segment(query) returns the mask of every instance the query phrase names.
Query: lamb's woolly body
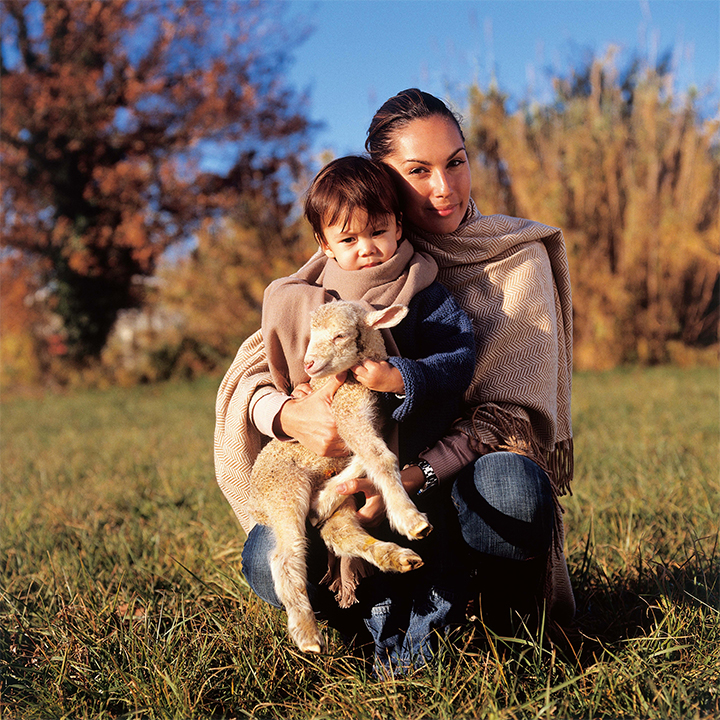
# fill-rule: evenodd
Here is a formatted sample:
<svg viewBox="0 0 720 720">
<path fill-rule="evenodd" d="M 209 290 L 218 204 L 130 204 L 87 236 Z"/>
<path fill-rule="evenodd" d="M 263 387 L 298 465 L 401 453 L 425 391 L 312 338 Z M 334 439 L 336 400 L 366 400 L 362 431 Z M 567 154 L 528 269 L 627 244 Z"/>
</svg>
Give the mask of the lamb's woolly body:
<svg viewBox="0 0 720 720">
<path fill-rule="evenodd" d="M 271 560 L 271 569 L 277 593 L 287 612 L 289 632 L 300 650 L 319 653 L 324 645 L 306 591 L 305 524 L 308 517 L 319 526 L 324 541 L 337 556 L 362 557 L 384 571 L 404 572 L 423 565 L 420 557 L 410 550 L 394 544 L 376 540 L 361 527 L 356 517 L 353 499 L 337 494 L 336 487 L 345 480 L 367 475 L 382 493 L 391 527 L 409 538 L 423 538 L 431 529 L 426 516 L 417 510 L 402 487 L 397 460 L 382 440 L 376 394 L 350 378 L 336 392 L 331 406 L 339 433 L 352 452 L 350 458 L 321 458 L 298 443 L 273 440 L 261 451 L 253 468 L 251 484 L 251 507 L 255 521 L 274 529 L 276 544 Z M 338 302 L 320 306 L 313 315 L 310 343 L 305 358 L 313 388 L 321 386 L 330 376 L 346 370 L 365 359 L 382 360 L 387 357 L 379 327 L 392 327 L 404 317 L 406 310 L 402 305 L 370 313 L 358 303 Z"/>
</svg>

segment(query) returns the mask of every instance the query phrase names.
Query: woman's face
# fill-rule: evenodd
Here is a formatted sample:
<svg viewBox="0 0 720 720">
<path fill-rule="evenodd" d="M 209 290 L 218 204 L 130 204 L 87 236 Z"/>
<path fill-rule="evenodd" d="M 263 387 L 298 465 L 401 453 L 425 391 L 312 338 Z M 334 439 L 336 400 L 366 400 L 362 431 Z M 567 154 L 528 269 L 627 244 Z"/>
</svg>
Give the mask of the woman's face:
<svg viewBox="0 0 720 720">
<path fill-rule="evenodd" d="M 425 231 L 435 234 L 445 234 L 455 231 L 464 217 L 470 198 L 471 178 L 467 155 L 460 132 L 452 121 L 441 116 L 430 117 L 414 120 L 397 132 L 393 144 L 393 152 L 382 160 L 398 173 L 402 181 L 401 186 L 404 216 L 413 224 Z"/>
</svg>

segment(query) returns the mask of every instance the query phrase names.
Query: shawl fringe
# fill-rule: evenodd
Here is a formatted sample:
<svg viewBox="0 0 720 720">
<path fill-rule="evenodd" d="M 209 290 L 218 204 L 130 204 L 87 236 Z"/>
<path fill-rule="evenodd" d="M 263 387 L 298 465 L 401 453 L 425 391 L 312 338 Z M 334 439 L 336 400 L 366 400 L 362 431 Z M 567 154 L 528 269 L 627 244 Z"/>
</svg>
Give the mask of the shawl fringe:
<svg viewBox="0 0 720 720">
<path fill-rule="evenodd" d="M 374 568 L 362 558 L 352 557 L 338 557 L 328 549 L 328 570 L 319 583 L 328 586 L 329 590 L 335 593 L 335 597 L 339 607 L 345 609 L 350 607 L 358 602 L 355 591 L 360 581 L 374 573 Z"/>
<path fill-rule="evenodd" d="M 574 447 L 572 438 L 557 442 L 551 450 L 545 449 L 535 438 L 532 425 L 528 419 L 520 417 L 495 404 L 484 404 L 473 409 L 471 422 L 472 438 L 476 445 L 476 449 L 483 454 L 500 451 L 512 452 L 527 457 L 535 462 L 547 474 L 556 498 L 572 492 L 571 487 L 574 469 Z M 488 427 L 500 436 L 497 441 L 488 443 L 486 438 Z"/>
</svg>

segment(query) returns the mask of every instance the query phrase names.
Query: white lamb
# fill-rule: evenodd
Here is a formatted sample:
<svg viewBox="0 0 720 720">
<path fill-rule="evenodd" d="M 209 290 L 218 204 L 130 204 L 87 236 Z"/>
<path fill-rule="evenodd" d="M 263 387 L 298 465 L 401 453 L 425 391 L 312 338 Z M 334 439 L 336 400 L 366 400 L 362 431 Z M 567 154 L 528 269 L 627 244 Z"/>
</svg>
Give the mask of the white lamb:
<svg viewBox="0 0 720 720">
<path fill-rule="evenodd" d="M 392 543 L 379 541 L 363 530 L 356 517 L 354 499 L 337 494 L 336 487 L 345 479 L 367 476 L 383 496 L 390 525 L 397 532 L 411 539 L 424 538 L 432 529 L 426 516 L 417 510 L 401 484 L 397 459 L 382 439 L 376 394 L 353 379 L 350 372 L 347 380 L 337 391 L 331 406 L 339 433 L 352 453 L 348 458 L 328 458 L 317 456 L 299 443 L 273 440 L 260 452 L 253 469 L 251 484 L 251 507 L 255 521 L 272 528 L 276 542 L 271 559 L 271 570 L 276 592 L 286 610 L 290 635 L 301 651 L 319 653 L 324 649 L 324 639 L 318 628 L 306 590 L 306 519 L 318 526 L 324 542 L 339 557 L 361 557 L 384 571 L 405 572 L 421 566 L 423 561 L 415 552 Z M 320 386 L 331 376 L 346 370 L 366 359 L 381 360 L 388 358 L 380 329 L 397 325 L 407 313 L 407 308 L 399 305 L 376 311 L 367 311 L 360 303 L 334 302 L 320 306 L 312 315 L 310 341 L 304 360 L 312 388 Z"/>
</svg>

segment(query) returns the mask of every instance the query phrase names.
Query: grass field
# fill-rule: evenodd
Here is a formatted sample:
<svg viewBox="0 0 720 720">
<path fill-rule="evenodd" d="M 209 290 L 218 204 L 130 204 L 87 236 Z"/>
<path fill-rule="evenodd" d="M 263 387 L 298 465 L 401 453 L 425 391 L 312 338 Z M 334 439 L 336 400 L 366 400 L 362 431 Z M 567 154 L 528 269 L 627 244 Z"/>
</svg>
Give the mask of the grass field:
<svg viewBox="0 0 720 720">
<path fill-rule="evenodd" d="M 198 717 L 358 718 L 707 718 L 720 716 L 719 382 L 717 370 L 656 369 L 579 374 L 574 383 L 576 474 L 573 496 L 564 499 L 568 557 L 579 606 L 573 646 L 553 650 L 526 636 L 506 648 L 469 626 L 437 667 L 397 681 L 374 681 L 331 632 L 329 654 L 316 658 L 301 657 L 287 640 L 283 616 L 252 597 L 240 572 L 241 531 L 214 481 L 211 450 L 216 382 L 107 390 L 2 403 L 0 659 L 2 718 Z"/>
</svg>

